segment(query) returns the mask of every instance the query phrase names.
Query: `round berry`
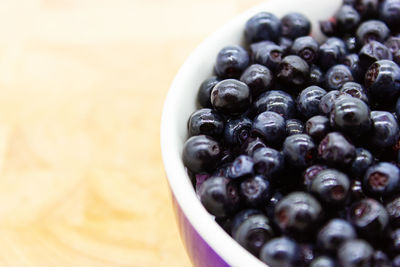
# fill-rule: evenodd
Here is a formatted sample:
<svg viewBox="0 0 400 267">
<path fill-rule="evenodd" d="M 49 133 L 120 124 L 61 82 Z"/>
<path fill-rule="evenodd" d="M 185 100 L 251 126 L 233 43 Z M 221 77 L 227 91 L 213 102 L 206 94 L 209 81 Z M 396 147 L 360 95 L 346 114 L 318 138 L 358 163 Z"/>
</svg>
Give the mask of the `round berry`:
<svg viewBox="0 0 400 267">
<path fill-rule="evenodd" d="M 326 94 L 326 91 L 320 87 L 316 86 L 312 86 L 305 88 L 299 95 L 297 99 L 297 108 L 300 114 L 305 118 L 309 118 L 311 117 L 319 114 L 319 106 L 321 98 Z"/>
<path fill-rule="evenodd" d="M 370 193 L 374 196 L 387 196 L 391 195 L 400 191 L 400 171 L 398 167 L 393 164 L 385 162 L 381 162 L 368 168 L 365 174 L 364 179 L 364 186 L 367 190 Z"/>
<path fill-rule="evenodd" d="M 221 149 L 219 143 L 210 137 L 203 135 L 198 135 L 190 138 L 185 142 L 182 155 L 184 164 L 189 170 L 193 172 L 210 171 L 214 169 L 218 164 L 221 157 Z"/>
<path fill-rule="evenodd" d="M 332 67 L 326 72 L 325 77 L 325 82 L 327 90 L 331 91 L 332 90 L 339 90 L 346 82 L 353 81 L 353 77 L 351 71 L 348 66 L 340 64 Z"/>
<path fill-rule="evenodd" d="M 316 147 L 313 141 L 309 135 L 303 134 L 297 134 L 288 136 L 284 142 L 283 147 L 283 153 L 285 157 L 286 162 L 292 166 L 296 168 L 304 168 L 311 165 L 315 157 Z"/>
<path fill-rule="evenodd" d="M 188 124 L 189 132 L 190 136 L 196 135 L 200 135 L 202 134 L 211 136 L 216 137 L 220 136 L 222 133 L 224 128 L 224 124 L 223 119 L 217 112 L 213 110 L 208 108 L 204 108 L 196 111 L 190 116 Z"/>
<path fill-rule="evenodd" d="M 399 27 L 400 21 L 400 5 L 399 1 L 395 0 L 383 0 L 379 10 L 379 18 L 383 21 L 394 31 L 398 31 L 400 26 Z"/>
<path fill-rule="evenodd" d="M 227 79 L 218 83 L 213 89 L 211 93 L 211 102 L 213 107 L 218 111 L 226 115 L 237 115 L 241 114 L 249 108 L 250 102 L 250 92 L 249 88 L 246 84 L 234 79 Z"/>
<path fill-rule="evenodd" d="M 323 161 L 329 165 L 336 166 L 345 166 L 350 164 L 353 160 L 355 156 L 355 147 L 350 143 L 346 139 L 343 135 L 338 132 L 332 132 L 327 134 L 325 138 L 321 141 L 318 148 L 318 152 L 319 156 Z"/>
<path fill-rule="evenodd" d="M 311 23 L 309 19 L 305 16 L 299 13 L 294 12 L 286 15 L 281 19 L 282 31 L 282 36 L 292 39 L 295 39 L 301 36 L 305 36 L 310 34 L 311 27 Z"/>
<path fill-rule="evenodd" d="M 253 103 L 253 108 L 256 114 L 259 114 L 265 111 L 270 111 L 278 113 L 286 119 L 292 118 L 295 116 L 296 110 L 295 102 L 291 96 L 287 93 L 283 91 L 277 90 L 268 91 L 260 95 L 258 99 Z"/>
<path fill-rule="evenodd" d="M 308 64 L 314 63 L 318 58 L 319 50 L 319 45 L 317 41 L 313 38 L 310 36 L 304 36 L 296 39 L 293 44 L 291 48 L 291 52 L 305 60 Z"/>
<path fill-rule="evenodd" d="M 214 87 L 220 80 L 220 79 L 215 76 L 214 76 L 207 79 L 202 82 L 199 89 L 198 88 L 197 101 L 199 103 L 200 107 L 208 108 L 212 108 L 211 101 L 211 92 Z"/>
<path fill-rule="evenodd" d="M 241 144 L 245 142 L 250 136 L 251 129 L 252 125 L 252 121 L 249 118 L 245 117 L 238 117 L 240 118 L 236 118 L 228 119 L 225 124 L 224 135 L 224 139 L 228 144 L 235 145 Z"/>
<path fill-rule="evenodd" d="M 333 108 L 334 104 L 336 100 L 341 94 L 338 90 L 334 90 L 327 92 L 321 99 L 319 105 L 319 111 L 324 115 L 329 115 Z"/>
<path fill-rule="evenodd" d="M 372 262 L 373 249 L 366 241 L 359 239 L 351 239 L 353 240 L 348 240 L 341 245 L 338 250 L 338 260 L 341 266 L 348 267 L 371 266 Z"/>
<path fill-rule="evenodd" d="M 319 172 L 316 176 L 311 183 L 310 188 L 310 192 L 314 194 L 323 203 L 329 206 L 340 206 L 344 204 L 349 194 L 350 185 L 350 181 L 347 175 L 334 169 L 327 169 Z"/>
<path fill-rule="evenodd" d="M 250 176 L 253 174 L 253 170 L 254 162 L 252 158 L 246 155 L 239 155 L 239 156 L 235 158 L 235 159 L 228 170 L 228 177 L 232 179 L 235 179 L 243 177 Z"/>
<path fill-rule="evenodd" d="M 277 113 L 269 111 L 265 111 L 257 116 L 254 120 L 252 128 L 252 132 L 256 135 L 264 139 L 267 144 L 274 145 L 279 145 L 283 140 L 285 136 L 285 120 L 282 116 Z"/>
<path fill-rule="evenodd" d="M 284 161 L 284 157 L 282 153 L 272 148 L 263 147 L 255 151 L 253 155 L 254 165 L 254 169 L 256 173 L 264 175 L 267 177 L 276 177 L 276 175 L 280 174 L 284 168 L 285 164 Z"/>
<path fill-rule="evenodd" d="M 346 94 L 347 94 L 355 98 L 359 99 L 363 101 L 367 104 L 369 103 L 368 97 L 364 88 L 361 84 L 354 82 L 347 82 L 341 87 L 340 92 Z"/>
<path fill-rule="evenodd" d="M 335 262 L 332 258 L 325 256 L 320 256 L 316 258 L 310 263 L 310 267 L 336 267 L 336 263 Z"/>
<path fill-rule="evenodd" d="M 279 71 L 277 77 L 280 81 L 286 84 L 294 86 L 300 86 L 304 85 L 307 81 L 309 74 L 309 67 L 306 61 L 298 56 L 290 55 L 283 58 L 279 66 Z"/>
<path fill-rule="evenodd" d="M 316 164 L 309 167 L 303 172 L 303 183 L 305 187 L 306 188 L 310 188 L 313 181 L 318 174 L 322 171 L 328 168 L 327 166 L 323 165 Z"/>
<path fill-rule="evenodd" d="M 201 202 L 208 212 L 217 217 L 224 217 L 236 211 L 240 203 L 239 200 L 239 191 L 236 185 L 228 179 L 224 177 L 215 176 L 210 178 L 203 182 L 199 189 L 198 193 L 200 197 Z"/>
<path fill-rule="evenodd" d="M 318 233 L 317 238 L 317 243 L 320 248 L 328 252 L 336 252 L 339 247 L 343 243 L 348 240 L 355 239 L 357 236 L 356 232 L 352 225 L 348 222 L 342 219 L 332 219 L 323 227 L 321 229 Z"/>
<path fill-rule="evenodd" d="M 384 111 L 371 111 L 372 128 L 372 132 L 370 138 L 372 145 L 379 149 L 384 148 L 390 147 L 396 144 L 399 137 L 399 126 L 397 121 L 395 117 L 391 113 Z"/>
<path fill-rule="evenodd" d="M 336 23 L 337 30 L 339 34 L 350 34 L 354 32 L 357 28 L 357 27 L 361 20 L 361 18 L 359 14 L 352 6 L 348 5 L 342 5 L 335 15 Z"/>
<path fill-rule="evenodd" d="M 358 28 L 356 34 L 357 38 L 360 43 L 365 44 L 371 41 L 377 41 L 382 43 L 383 42 L 389 37 L 390 31 L 388 27 L 383 22 L 376 20 L 370 20 L 363 22 Z"/>
<path fill-rule="evenodd" d="M 286 120 L 286 135 L 288 136 L 296 134 L 300 134 L 304 133 L 304 127 L 303 123 L 299 120 L 295 119 L 288 119 L 290 120 Z"/>
<path fill-rule="evenodd" d="M 386 46 L 381 43 L 377 41 L 370 41 L 370 42 L 364 45 L 361 49 L 359 53 L 359 63 L 362 68 L 367 69 L 370 65 L 376 61 L 381 60 L 392 60 L 392 54 L 390 50 Z"/>
<path fill-rule="evenodd" d="M 274 71 L 277 69 L 282 59 L 283 51 L 282 47 L 279 46 L 274 43 L 271 43 L 267 41 L 268 42 L 262 42 L 263 45 L 261 45 L 257 47 L 256 52 L 252 55 L 254 62 L 265 66 L 271 70 Z"/>
<path fill-rule="evenodd" d="M 252 43 L 264 40 L 278 41 L 281 34 L 281 22 L 276 16 L 271 13 L 265 12 L 260 12 L 252 17 L 246 22 L 245 29 L 245 36 L 248 43 Z"/>
<path fill-rule="evenodd" d="M 295 267 L 299 266 L 301 257 L 300 249 L 296 242 L 286 237 L 278 237 L 280 238 L 275 238 L 266 243 L 262 248 L 260 252 L 260 259 L 270 267 L 279 267 L 283 266 L 288 267 Z"/>
<path fill-rule="evenodd" d="M 331 129 L 330 128 L 330 124 L 329 119 L 325 116 L 318 115 L 312 117 L 306 122 L 305 127 L 306 133 L 311 136 L 314 140 L 319 141 L 329 133 Z"/>
<path fill-rule="evenodd" d="M 289 233 L 295 235 L 306 235 L 313 231 L 319 223 L 322 216 L 322 207 L 316 199 L 310 195 L 303 192 L 293 192 L 286 196 L 276 205 L 275 210 L 275 220 L 280 229 L 285 233 Z"/>
<path fill-rule="evenodd" d="M 267 202 L 271 196 L 271 186 L 268 180 L 264 177 L 260 175 L 255 176 L 247 178 L 240 183 L 240 194 L 243 201 L 247 206 L 252 207 L 263 207 Z"/>
<path fill-rule="evenodd" d="M 232 46 L 227 46 L 221 49 L 217 56 L 215 67 L 215 71 L 218 77 L 227 78 L 238 78 L 247 67 L 248 67 L 250 60 L 249 56 L 246 50 L 242 47 L 238 45 L 230 45 Z"/>
<path fill-rule="evenodd" d="M 354 159 L 352 163 L 350 171 L 353 176 L 359 178 L 363 177 L 365 172 L 374 162 L 374 158 L 372 154 L 367 150 L 363 148 L 356 148 L 356 154 Z"/>
<path fill-rule="evenodd" d="M 272 84 L 273 78 L 272 72 L 266 67 L 258 64 L 253 64 L 248 67 L 243 73 L 240 78 L 240 81 L 246 83 L 249 88 L 253 97 L 255 97 L 268 90 L 270 90 Z"/>
</svg>

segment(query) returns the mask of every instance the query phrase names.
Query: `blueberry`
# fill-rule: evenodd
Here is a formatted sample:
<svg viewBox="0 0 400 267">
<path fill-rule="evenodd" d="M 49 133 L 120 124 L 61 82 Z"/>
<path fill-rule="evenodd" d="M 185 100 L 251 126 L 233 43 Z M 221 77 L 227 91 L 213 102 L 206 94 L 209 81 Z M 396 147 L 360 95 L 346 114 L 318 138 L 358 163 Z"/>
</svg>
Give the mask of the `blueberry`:
<svg viewBox="0 0 400 267">
<path fill-rule="evenodd" d="M 345 241 L 357 238 L 356 232 L 354 228 L 350 223 L 345 220 L 341 219 L 331 219 L 325 226 L 321 228 L 317 235 L 317 243 L 319 248 L 325 251 L 330 252 L 336 252 L 340 245 L 344 243 Z"/>
<path fill-rule="evenodd" d="M 359 14 L 352 6 L 348 5 L 342 5 L 335 15 L 337 30 L 338 33 L 342 35 L 346 34 L 350 34 L 354 32 L 359 24 L 361 20 L 361 18 Z"/>
<path fill-rule="evenodd" d="M 249 47 L 250 48 L 250 52 L 252 60 L 254 61 L 254 55 L 258 53 L 266 46 L 272 45 L 276 45 L 277 44 L 272 41 L 264 40 L 265 41 L 254 42 L 256 43 L 251 43 Z"/>
<path fill-rule="evenodd" d="M 266 42 L 262 44 L 264 45 L 260 45 L 256 51 L 252 56 L 254 62 L 265 66 L 269 68 L 270 70 L 275 71 L 278 67 L 282 59 L 283 51 L 282 47 L 279 46 L 274 43 Z"/>
<path fill-rule="evenodd" d="M 316 86 L 312 86 L 305 88 L 299 95 L 297 99 L 297 108 L 299 112 L 303 117 L 307 119 L 311 117 L 319 114 L 319 106 L 321 98 L 326 94 L 326 91 L 320 87 Z"/>
<path fill-rule="evenodd" d="M 310 267 L 335 267 L 337 266 L 334 260 L 331 258 L 327 256 L 320 256 L 316 258 L 311 262 Z"/>
<path fill-rule="evenodd" d="M 376 62 L 371 65 L 366 73 L 365 80 L 365 84 L 369 92 L 376 102 L 391 102 L 396 101 L 390 99 L 396 98 L 400 93 L 400 69 L 398 65 L 394 62 L 389 60 L 381 60 Z"/>
<path fill-rule="evenodd" d="M 349 194 L 350 185 L 350 181 L 347 175 L 334 169 L 327 169 L 319 172 L 316 176 L 312 181 L 310 187 L 310 192 L 316 196 L 323 203 L 329 206 L 342 206 L 345 202 Z"/>
<path fill-rule="evenodd" d="M 299 37 L 309 35 L 310 33 L 311 27 L 311 23 L 307 17 L 299 13 L 297 13 L 293 12 L 286 15 L 281 19 L 282 31 L 282 36 L 292 39 L 295 39 Z"/>
<path fill-rule="evenodd" d="M 218 77 L 227 78 L 238 78 L 242 73 L 248 66 L 250 61 L 249 55 L 246 50 L 242 47 L 238 45 L 230 45 L 232 46 L 227 46 L 221 49 L 217 56 L 217 57 L 214 69 Z"/>
<path fill-rule="evenodd" d="M 369 130 L 371 126 L 370 111 L 368 105 L 363 101 L 353 97 L 349 96 L 347 97 L 341 97 L 334 102 L 334 106 L 331 112 L 330 116 L 330 120 L 333 127 L 343 132 L 356 137 L 361 135 Z"/>
<path fill-rule="evenodd" d="M 360 64 L 360 60 L 358 54 L 352 53 L 354 54 L 348 54 L 344 56 L 341 60 L 341 63 L 349 67 L 349 69 L 350 69 L 354 79 L 358 81 L 363 79 L 364 71 L 361 66 Z"/>
<path fill-rule="evenodd" d="M 400 28 L 399 23 L 400 25 L 400 4 L 398 0 L 384 0 L 381 5 L 379 11 L 379 18 L 386 23 L 389 27 L 391 29 L 394 31 L 398 31 Z"/>
<path fill-rule="evenodd" d="M 376 61 L 381 60 L 392 60 L 392 54 L 390 50 L 386 46 L 381 43 L 377 41 L 371 41 L 367 43 L 361 48 L 361 49 L 359 53 L 359 62 L 360 66 L 364 69 L 368 69 L 370 65 Z"/>
<path fill-rule="evenodd" d="M 310 36 L 304 36 L 296 39 L 295 40 L 291 48 L 291 52 L 305 60 L 308 64 L 314 63 L 318 58 L 319 50 L 319 45 L 317 41 L 313 38 Z"/>
<path fill-rule="evenodd" d="M 398 228 L 389 232 L 388 236 L 387 245 L 387 250 L 393 255 L 400 254 L 400 229 Z"/>
<path fill-rule="evenodd" d="M 365 44 L 371 41 L 377 41 L 382 43 L 389 37 L 390 31 L 388 27 L 383 22 L 376 20 L 370 20 L 363 22 L 358 28 L 356 34 L 358 40 L 360 44 Z"/>
<path fill-rule="evenodd" d="M 224 124 L 223 119 L 217 112 L 213 110 L 208 108 L 204 108 L 196 111 L 191 115 L 188 122 L 189 134 L 191 136 L 196 135 L 200 135 L 202 134 L 211 136 L 216 137 L 220 136 L 222 133 L 224 128 Z"/>
<path fill-rule="evenodd" d="M 305 125 L 306 133 L 312 137 L 313 139 L 318 141 L 320 140 L 327 135 L 330 131 L 330 124 L 329 119 L 325 116 L 317 115 L 315 116 L 314 116 L 309 119 L 308 120 Z"/>
<path fill-rule="evenodd" d="M 367 267 L 371 266 L 372 262 L 373 249 L 366 241 L 359 239 L 351 239 L 353 240 L 348 240 L 341 245 L 338 250 L 338 259 L 340 266 L 347 267 Z"/>
<path fill-rule="evenodd" d="M 319 105 L 319 111 L 324 115 L 329 115 L 333 108 L 335 102 L 341 93 L 337 90 L 333 90 L 326 93 L 321 99 Z"/>
<path fill-rule="evenodd" d="M 314 64 L 310 66 L 309 82 L 310 85 L 318 85 L 318 86 L 323 84 L 325 79 L 324 74 L 320 68 L 316 65 L 315 66 Z"/>
<path fill-rule="evenodd" d="M 326 87 L 328 91 L 335 90 L 339 90 L 346 82 L 353 81 L 354 79 L 352 75 L 352 73 L 348 66 L 340 64 L 332 67 L 326 72 L 325 77 L 325 81 Z"/>
<path fill-rule="evenodd" d="M 244 83 L 248 86 L 253 97 L 257 97 L 259 95 L 263 92 L 271 89 L 273 78 L 272 72 L 266 67 L 258 64 L 255 64 L 251 65 L 245 70 L 240 78 L 240 81 Z"/>
<path fill-rule="evenodd" d="M 383 148 L 390 147 L 396 144 L 399 137 L 399 128 L 398 123 L 395 117 L 391 113 L 384 111 L 371 111 L 372 128 L 372 132 L 370 138 L 371 144 L 377 148 Z"/>
<path fill-rule="evenodd" d="M 364 88 L 361 84 L 354 82 L 347 82 L 341 87 L 340 92 L 343 93 L 347 94 L 355 98 L 359 99 L 363 101 L 367 104 L 369 103 L 368 97 Z"/>
<path fill-rule="evenodd" d="M 256 114 L 259 114 L 265 111 L 270 111 L 278 113 L 286 119 L 292 118 L 295 116 L 296 110 L 295 102 L 291 96 L 287 93 L 283 91 L 277 90 L 268 91 L 260 95 L 258 99 L 253 103 L 253 108 Z"/>
<path fill-rule="evenodd" d="M 264 176 L 258 175 L 256 176 L 247 178 L 240 183 L 240 193 L 243 203 L 250 207 L 261 207 L 265 206 L 271 196 L 271 191 L 272 191 L 270 183 Z"/>
<path fill-rule="evenodd" d="M 283 140 L 285 136 L 285 120 L 282 116 L 275 112 L 267 111 L 261 113 L 255 118 L 253 122 L 252 129 L 253 134 L 258 136 L 262 138 L 267 144 L 274 145 L 279 145 Z"/>
<path fill-rule="evenodd" d="M 374 158 L 372 154 L 367 150 L 363 148 L 356 148 L 356 154 L 354 159 L 352 163 L 350 171 L 353 176 L 359 178 L 363 177 L 365 172 L 374 162 Z"/>
<path fill-rule="evenodd" d="M 274 232 L 270 225 L 268 218 L 261 214 L 253 214 L 241 222 L 238 226 L 233 229 L 232 233 L 232 237 L 241 245 L 249 251 L 255 255 L 258 255 L 260 251 L 262 246 L 274 236 Z"/>
<path fill-rule="evenodd" d="M 286 162 L 292 166 L 296 168 L 304 168 L 311 165 L 315 157 L 316 147 L 311 137 L 305 134 L 296 134 L 294 135 L 288 136 L 284 142 L 283 147 L 283 153 L 285 157 Z"/>
<path fill-rule="evenodd" d="M 363 184 L 366 189 L 371 195 L 380 197 L 383 196 L 387 196 L 391 195 L 400 191 L 400 171 L 398 167 L 390 163 L 385 162 L 381 162 L 368 168 L 365 174 Z"/>
<path fill-rule="evenodd" d="M 253 174 L 253 170 L 254 162 L 252 158 L 246 155 L 239 155 L 239 156 L 235 158 L 235 159 L 228 170 L 228 177 L 232 179 L 235 179 L 243 177 L 250 176 Z"/>
<path fill-rule="evenodd" d="M 291 85 L 296 87 L 304 85 L 307 81 L 309 74 L 309 67 L 306 61 L 299 57 L 294 55 L 290 55 L 283 58 L 279 66 L 279 71 L 277 77 L 280 81 L 288 85 Z"/>
<path fill-rule="evenodd" d="M 298 267 L 301 259 L 300 249 L 296 242 L 286 237 L 278 237 L 280 238 L 275 238 L 266 243 L 262 248 L 260 252 L 260 259 L 270 267 Z"/>
<path fill-rule="evenodd" d="M 359 235 L 365 239 L 373 241 L 379 240 L 386 229 L 388 224 L 389 218 L 388 214 L 384 207 L 377 201 L 373 199 L 368 198 L 359 201 L 353 204 L 349 210 L 348 216 L 350 221 L 356 229 Z"/>
<path fill-rule="evenodd" d="M 219 160 L 221 156 L 221 149 L 219 143 L 210 137 L 203 135 L 195 136 L 190 138 L 185 142 L 182 155 L 184 164 L 189 170 L 193 172 L 210 171 L 214 169 L 218 164 Z"/>
<path fill-rule="evenodd" d="M 201 202 L 208 212 L 217 217 L 224 217 L 231 214 L 236 211 L 238 207 L 240 202 L 239 195 L 239 191 L 236 185 L 227 178 L 218 176 L 215 176 L 208 179 L 200 186 L 199 190 L 199 194 Z"/>
<path fill-rule="evenodd" d="M 355 157 L 355 147 L 350 143 L 346 139 L 343 135 L 338 132 L 331 132 L 321 141 L 318 148 L 318 152 L 319 156 L 323 161 L 329 165 L 336 166 L 344 166 L 348 165 L 352 162 Z"/>
<path fill-rule="evenodd" d="M 279 19 L 274 15 L 270 13 L 266 12 L 260 12 L 252 17 L 246 22 L 245 29 L 245 36 L 248 43 L 252 43 L 264 40 L 268 40 L 277 41 L 281 35 L 281 23 Z"/>
<path fill-rule="evenodd" d="M 255 152 L 255 151 L 261 148 L 266 147 L 265 143 L 259 138 L 257 137 L 255 138 L 248 138 L 244 144 L 243 142 L 242 149 L 242 151 L 247 155 L 252 157 Z"/>
<path fill-rule="evenodd" d="M 210 108 L 212 107 L 211 102 L 211 92 L 214 87 L 220 80 L 220 79 L 215 76 L 213 76 L 203 81 L 200 86 L 198 90 L 197 98 L 197 102 L 198 102 L 200 107 L 206 108 Z"/>
<path fill-rule="evenodd" d="M 226 115 L 237 115 L 241 114 L 248 109 L 251 100 L 250 91 L 249 87 L 246 84 L 234 79 L 227 79 L 218 83 L 213 89 L 211 93 L 211 102 L 213 107 L 218 111 Z"/>
<path fill-rule="evenodd" d="M 224 132 L 224 139 L 228 144 L 235 145 L 244 143 L 250 136 L 251 129 L 252 125 L 252 121 L 249 118 L 245 117 L 242 117 L 238 118 L 233 118 L 226 121 Z"/>
<path fill-rule="evenodd" d="M 309 167 L 303 172 L 303 183 L 306 189 L 310 187 L 312 182 L 317 175 L 322 171 L 328 168 L 326 167 L 328 166 L 316 164 Z"/>
<path fill-rule="evenodd" d="M 286 120 L 286 135 L 288 136 L 296 134 L 300 134 L 304 133 L 304 125 L 300 120 L 294 119 L 288 119 L 290 120 Z"/>
<path fill-rule="evenodd" d="M 396 197 L 395 199 L 386 204 L 386 209 L 388 213 L 390 220 L 391 225 L 394 227 L 400 227 L 400 197 Z"/>
<path fill-rule="evenodd" d="M 328 69 L 336 64 L 343 56 L 347 54 L 347 50 L 346 45 L 341 39 L 334 37 L 330 37 L 320 46 L 319 55 L 319 65 L 321 68 Z"/>
<path fill-rule="evenodd" d="M 264 175 L 268 177 L 276 177 L 276 175 L 280 174 L 284 168 L 285 164 L 283 154 L 275 149 L 265 147 L 259 149 L 255 151 L 253 155 L 254 165 L 254 169 L 256 173 Z"/>
<path fill-rule="evenodd" d="M 308 194 L 303 192 L 293 192 L 286 196 L 276 205 L 275 210 L 275 214 L 274 218 L 276 223 L 283 232 L 296 236 L 297 235 L 301 235 L 306 236 L 310 234 L 319 224 L 322 217 L 322 208 L 318 201 L 315 198 Z"/>
</svg>

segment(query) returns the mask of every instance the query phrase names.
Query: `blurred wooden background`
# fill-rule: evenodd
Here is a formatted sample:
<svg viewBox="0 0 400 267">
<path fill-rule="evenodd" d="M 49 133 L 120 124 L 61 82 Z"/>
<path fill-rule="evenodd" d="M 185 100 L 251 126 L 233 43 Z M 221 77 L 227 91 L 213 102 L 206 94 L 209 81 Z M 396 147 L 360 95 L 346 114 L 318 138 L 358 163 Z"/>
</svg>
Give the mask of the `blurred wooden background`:
<svg viewBox="0 0 400 267">
<path fill-rule="evenodd" d="M 173 77 L 184 60 L 202 39 L 240 12 L 262 1 L 259 0 L 172 0 L 168 1 L 122 0 L 1 0 L 0 5 L 0 257 L 0 266 L 178 266 L 191 266 L 178 235 L 161 160 L 159 142 L 159 127 L 163 101 Z"/>
</svg>

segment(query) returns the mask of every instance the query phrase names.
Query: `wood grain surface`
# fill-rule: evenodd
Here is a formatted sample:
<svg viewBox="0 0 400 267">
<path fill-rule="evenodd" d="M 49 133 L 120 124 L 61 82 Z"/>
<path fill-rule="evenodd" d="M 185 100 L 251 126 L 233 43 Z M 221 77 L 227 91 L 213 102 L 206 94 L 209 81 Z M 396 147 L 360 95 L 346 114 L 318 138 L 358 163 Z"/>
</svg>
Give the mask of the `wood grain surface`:
<svg viewBox="0 0 400 267">
<path fill-rule="evenodd" d="M 259 0 L 188 0 L 155 1 L 135 0 L 2 0 L 0 6 L 0 115 L 0 266 L 175 266 L 191 266 L 179 237 L 160 155 L 159 129 L 162 106 L 168 88 L 180 65 L 202 39 L 240 12 L 262 1 Z"/>
</svg>

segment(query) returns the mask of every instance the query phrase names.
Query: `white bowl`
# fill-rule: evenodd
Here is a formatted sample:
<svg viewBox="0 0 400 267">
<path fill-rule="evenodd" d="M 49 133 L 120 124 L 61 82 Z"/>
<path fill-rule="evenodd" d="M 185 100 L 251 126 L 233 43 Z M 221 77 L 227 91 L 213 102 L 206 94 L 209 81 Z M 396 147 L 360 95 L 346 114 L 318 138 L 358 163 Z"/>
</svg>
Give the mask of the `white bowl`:
<svg viewBox="0 0 400 267">
<path fill-rule="evenodd" d="M 253 8 L 238 16 L 226 24 L 200 44 L 181 67 L 171 86 L 164 105 L 161 126 L 161 145 L 163 161 L 174 201 L 174 205 L 178 218 L 179 225 L 183 239 L 189 254 L 195 266 L 248 266 L 261 267 L 265 265 L 236 242 L 214 221 L 211 215 L 207 212 L 198 199 L 182 162 L 181 155 L 183 145 L 187 137 L 187 121 L 192 112 L 196 110 L 196 99 L 198 88 L 202 81 L 211 76 L 216 56 L 220 49 L 226 45 L 243 43 L 243 33 L 245 22 L 253 15 L 261 11 L 268 11 L 280 17 L 289 12 L 299 12 L 305 14 L 313 23 L 313 36 L 318 39 L 322 39 L 317 21 L 330 18 L 341 4 L 342 0 L 270 0 Z"/>
</svg>

